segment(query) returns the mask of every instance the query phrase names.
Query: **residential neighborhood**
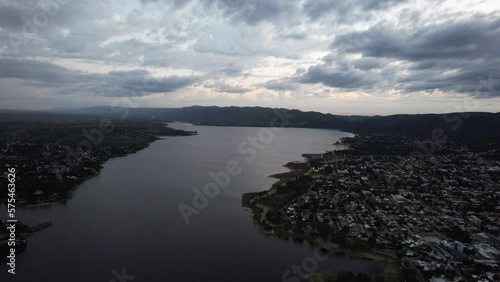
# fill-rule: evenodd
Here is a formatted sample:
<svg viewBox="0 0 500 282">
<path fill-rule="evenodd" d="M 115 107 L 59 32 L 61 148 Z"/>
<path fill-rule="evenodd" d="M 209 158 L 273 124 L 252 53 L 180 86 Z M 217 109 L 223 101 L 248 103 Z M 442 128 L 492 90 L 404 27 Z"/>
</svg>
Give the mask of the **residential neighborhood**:
<svg viewBox="0 0 500 282">
<path fill-rule="evenodd" d="M 276 232 L 292 230 L 294 234 L 317 234 L 333 242 L 349 245 L 355 244 L 378 249 L 391 253 L 403 262 L 409 262 L 421 281 L 500 281 L 500 188 L 500 162 L 480 154 L 471 152 L 461 145 L 450 143 L 440 144 L 434 155 L 411 154 L 411 148 L 418 148 L 419 141 L 399 136 L 378 134 L 344 139 L 342 144 L 348 144 L 350 148 L 324 154 L 319 159 L 312 161 L 302 175 L 291 179 L 257 198 L 253 202 L 269 197 L 269 203 L 286 189 L 304 192 L 288 197 L 289 201 L 279 209 L 277 216 L 275 211 L 268 211 L 261 223 L 267 231 Z M 303 177 L 312 184 L 306 190 L 299 183 L 304 183 Z"/>
</svg>

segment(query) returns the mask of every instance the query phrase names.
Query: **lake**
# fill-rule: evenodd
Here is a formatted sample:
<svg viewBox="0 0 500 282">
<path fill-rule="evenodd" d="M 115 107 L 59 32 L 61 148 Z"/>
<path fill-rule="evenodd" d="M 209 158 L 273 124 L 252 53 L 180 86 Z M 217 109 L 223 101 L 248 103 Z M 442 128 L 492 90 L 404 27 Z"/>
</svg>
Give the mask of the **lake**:
<svg viewBox="0 0 500 282">
<path fill-rule="evenodd" d="M 108 161 L 99 175 L 81 184 L 67 203 L 53 206 L 18 210 L 17 218 L 29 223 L 52 220 L 52 226 L 32 236 L 24 253 L 18 255 L 15 275 L 8 274 L 6 265 L 0 267 L 0 281 L 118 282 L 111 271 L 121 272 L 124 267 L 127 275 L 135 276 L 133 282 L 152 281 L 217 281 L 282 281 L 282 274 L 314 255 L 315 249 L 307 244 L 267 236 L 257 230 L 248 211 L 241 206 L 241 194 L 269 189 L 276 180 L 267 176 L 288 170 L 282 166 L 290 161 L 302 161 L 302 153 L 320 153 L 337 148 L 331 144 L 342 138 L 353 134 L 334 130 L 287 128 L 270 136 L 268 129 L 249 127 L 214 127 L 175 123 L 171 127 L 198 132 L 196 136 L 165 138 L 152 143 L 149 147 L 134 154 Z M 230 161 L 238 162 L 241 173 L 230 178 L 230 183 L 197 214 L 190 217 L 187 225 L 178 208 L 181 203 L 192 206 L 193 188 L 201 189 L 212 180 L 209 173 L 223 171 Z M 379 273 L 383 268 L 375 262 L 341 256 L 330 255 L 329 259 L 319 263 L 319 270 Z M 249 161 L 250 154 L 240 154 L 250 151 L 249 138 L 263 136 L 267 144 L 260 143 L 254 159 Z"/>
</svg>

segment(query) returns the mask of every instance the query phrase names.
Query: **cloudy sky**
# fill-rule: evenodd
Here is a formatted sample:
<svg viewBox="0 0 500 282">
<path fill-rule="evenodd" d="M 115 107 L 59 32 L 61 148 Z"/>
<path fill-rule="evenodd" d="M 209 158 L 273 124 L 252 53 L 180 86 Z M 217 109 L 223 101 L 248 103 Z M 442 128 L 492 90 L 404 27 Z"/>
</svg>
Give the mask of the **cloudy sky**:
<svg viewBox="0 0 500 282">
<path fill-rule="evenodd" d="M 0 0 L 0 108 L 19 109 L 41 109 L 103 105 L 123 105 L 147 107 L 178 107 L 196 105 L 285 107 L 341 114 L 369 114 L 418 113 L 466 111 L 500 111 L 500 12 L 497 0 L 440 1 L 434 0 L 366 0 L 352 1 L 318 0 L 37 0 Z"/>
</svg>

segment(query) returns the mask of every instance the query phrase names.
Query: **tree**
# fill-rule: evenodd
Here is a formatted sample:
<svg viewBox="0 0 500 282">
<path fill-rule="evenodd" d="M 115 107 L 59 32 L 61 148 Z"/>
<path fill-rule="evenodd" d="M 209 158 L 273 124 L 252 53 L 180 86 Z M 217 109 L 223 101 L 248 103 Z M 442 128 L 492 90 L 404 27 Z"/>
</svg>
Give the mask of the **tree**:
<svg viewBox="0 0 500 282">
<path fill-rule="evenodd" d="M 359 273 L 356 278 L 356 281 L 361 282 L 372 282 L 372 277 L 370 275 L 362 273 Z"/>
<path fill-rule="evenodd" d="M 336 232 L 333 237 L 333 241 L 341 245 L 345 245 L 347 241 L 347 239 L 346 232 L 342 230 L 343 231 Z"/>
<path fill-rule="evenodd" d="M 371 248 L 372 247 L 376 246 L 377 240 L 376 242 L 376 238 L 375 236 L 371 236 L 368 240 L 368 244 Z"/>
<path fill-rule="evenodd" d="M 317 229 L 319 233 L 320 238 L 324 240 L 325 241 L 327 241 L 331 231 L 331 227 L 327 224 L 323 222 L 319 222 L 318 224 L 317 222 Z"/>
<path fill-rule="evenodd" d="M 474 249 L 472 248 L 464 248 L 464 254 L 468 255 L 472 255 L 471 256 L 475 254 L 476 253 Z"/>
<path fill-rule="evenodd" d="M 324 170 L 324 173 L 327 175 L 329 175 L 333 173 L 333 171 L 334 171 L 332 166 L 326 166 Z"/>
<path fill-rule="evenodd" d="M 463 230 L 458 226 L 455 225 L 448 233 L 448 236 L 453 239 L 464 243 L 470 243 L 472 240 L 470 235 L 467 231 Z"/>
</svg>

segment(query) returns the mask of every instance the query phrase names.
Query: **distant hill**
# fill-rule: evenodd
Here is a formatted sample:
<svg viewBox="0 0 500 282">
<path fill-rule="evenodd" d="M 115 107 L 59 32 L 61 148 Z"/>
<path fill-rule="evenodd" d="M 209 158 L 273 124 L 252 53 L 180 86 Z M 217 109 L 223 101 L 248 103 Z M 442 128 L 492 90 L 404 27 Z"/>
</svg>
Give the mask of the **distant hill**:
<svg viewBox="0 0 500 282">
<path fill-rule="evenodd" d="M 450 140 L 484 146 L 491 144 L 495 147 L 500 147 L 500 113 L 485 113 L 481 112 L 467 113 L 432 114 L 373 116 L 345 116 L 295 110 L 278 109 L 259 107 L 220 107 L 212 106 L 208 107 L 196 106 L 181 108 L 114 108 L 105 106 L 75 109 L 58 109 L 45 113 L 52 118 L 62 114 L 68 114 L 80 116 L 97 116 L 116 117 L 125 116 L 132 119 L 153 119 L 169 121 L 182 121 L 200 125 L 235 126 L 259 126 L 263 127 L 272 126 L 271 121 L 275 121 L 275 126 L 281 126 L 284 114 L 288 121 L 286 126 L 293 127 L 339 129 L 359 134 L 382 133 L 398 134 L 426 139 L 431 139 L 433 132 L 443 131 Z M 10 120 L 15 115 L 11 112 L 5 113 L 0 112 L 0 116 L 10 117 Z M 42 113 L 36 112 L 37 117 Z M 27 113 L 23 112 L 23 116 Z"/>
<path fill-rule="evenodd" d="M 475 144 L 485 144 L 494 143 L 500 146 L 500 113 L 492 113 L 476 112 L 474 113 L 425 114 L 415 115 L 397 115 L 370 117 L 362 120 L 355 124 L 354 129 L 355 133 L 397 133 L 403 135 L 422 138 L 432 138 L 433 132 L 438 135 L 441 129 L 452 141 Z"/>
<path fill-rule="evenodd" d="M 269 126 L 275 116 L 277 125 L 281 125 L 280 115 L 286 115 L 290 116 L 288 126 L 295 127 L 320 128 L 328 128 L 347 129 L 351 125 L 353 121 L 367 118 L 362 116 L 345 116 L 326 114 L 315 112 L 304 112 L 297 110 L 278 109 L 259 107 L 220 107 L 212 106 L 208 107 L 196 106 L 181 108 L 132 108 L 128 109 L 124 108 L 98 107 L 94 107 L 68 111 L 60 110 L 58 112 L 65 113 L 95 115 L 103 115 L 107 116 L 111 115 L 118 116 L 128 111 L 128 118 L 150 118 L 163 119 L 169 121 L 183 121 L 201 125 L 236 126 Z"/>
</svg>

